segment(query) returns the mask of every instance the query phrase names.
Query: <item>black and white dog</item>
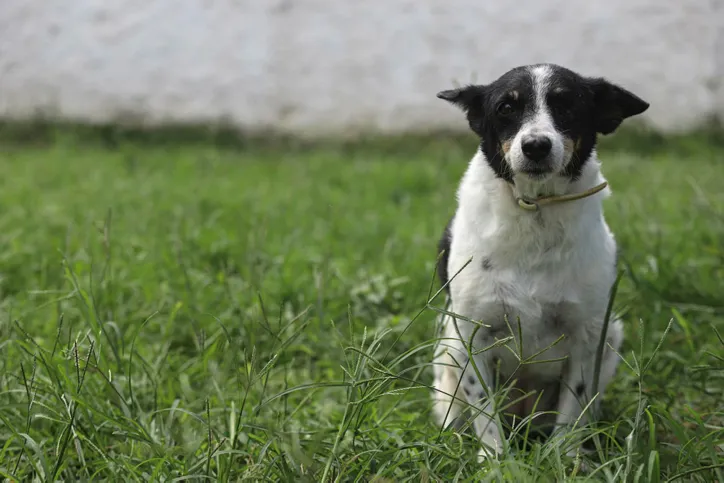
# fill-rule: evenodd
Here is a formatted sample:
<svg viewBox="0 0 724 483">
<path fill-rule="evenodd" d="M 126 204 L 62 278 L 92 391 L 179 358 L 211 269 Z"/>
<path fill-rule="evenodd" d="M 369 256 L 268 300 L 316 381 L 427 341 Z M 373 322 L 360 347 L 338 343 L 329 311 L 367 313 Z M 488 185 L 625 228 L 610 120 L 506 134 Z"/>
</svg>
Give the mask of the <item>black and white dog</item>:
<svg viewBox="0 0 724 483">
<path fill-rule="evenodd" d="M 482 139 L 457 191 L 458 207 L 440 242 L 439 274 L 443 284 L 448 283 L 449 313 L 442 317 L 443 333 L 436 352 L 434 414 L 442 426 L 459 420 L 464 409 L 473 407 L 473 427 L 482 444 L 481 460 L 501 453 L 505 441 L 497 414 L 526 418 L 535 410 L 553 413 L 551 425 L 558 429 L 585 420 L 584 408 L 592 396 L 595 360 L 611 289 L 616 277 L 617 246 L 603 216 L 602 201 L 610 192 L 600 169 L 595 149 L 597 134 L 610 134 L 627 118 L 644 112 L 649 104 L 630 92 L 601 78 L 588 78 L 557 65 L 543 64 L 514 68 L 489 85 L 472 85 L 440 92 L 438 96 L 465 111 L 470 128 Z M 612 318 L 606 336 L 606 346 L 601 359 L 598 392 L 602 394 L 616 371 L 618 360 L 616 353 L 624 339 L 620 320 Z M 512 381 L 506 398 L 488 398 L 504 381 Z"/>
</svg>

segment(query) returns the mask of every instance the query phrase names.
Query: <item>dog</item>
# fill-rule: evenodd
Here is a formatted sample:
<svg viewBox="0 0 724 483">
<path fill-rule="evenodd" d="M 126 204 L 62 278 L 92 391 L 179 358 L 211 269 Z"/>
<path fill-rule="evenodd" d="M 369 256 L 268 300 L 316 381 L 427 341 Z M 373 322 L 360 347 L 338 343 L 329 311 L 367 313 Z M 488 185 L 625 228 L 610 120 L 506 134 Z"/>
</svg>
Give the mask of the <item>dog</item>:
<svg viewBox="0 0 724 483">
<path fill-rule="evenodd" d="M 498 456 L 507 444 L 502 422 L 547 419 L 554 432 L 588 422 L 587 402 L 598 392 L 590 407 L 594 409 L 616 370 L 623 333 L 621 320 L 612 316 L 606 334 L 602 334 L 611 290 L 617 276 L 617 245 L 603 215 L 602 201 L 611 194 L 595 151 L 598 134 L 609 135 L 626 119 L 648 110 L 649 104 L 631 92 L 602 78 L 586 77 L 554 63 L 515 67 L 490 84 L 465 86 L 439 92 L 436 96 L 462 109 L 472 130 L 481 141 L 457 189 L 457 208 L 438 245 L 438 273 L 450 307 L 440 317 L 442 333 L 435 351 L 433 410 L 440 425 L 460 424 L 463 414 L 472 413 L 472 425 L 481 444 L 479 461 Z M 605 337 L 597 388 L 593 388 L 600 337 Z"/>
</svg>

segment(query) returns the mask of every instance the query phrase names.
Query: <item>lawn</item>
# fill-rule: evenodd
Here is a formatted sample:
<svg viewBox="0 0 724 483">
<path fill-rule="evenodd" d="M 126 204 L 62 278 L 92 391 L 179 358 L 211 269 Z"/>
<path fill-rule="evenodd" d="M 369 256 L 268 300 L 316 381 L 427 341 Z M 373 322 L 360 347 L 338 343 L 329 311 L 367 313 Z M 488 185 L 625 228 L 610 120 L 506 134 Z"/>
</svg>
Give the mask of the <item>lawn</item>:
<svg viewBox="0 0 724 483">
<path fill-rule="evenodd" d="M 623 481 L 724 481 L 724 144 L 705 136 L 668 139 L 624 133 L 605 142 L 600 155 L 614 195 L 606 201 L 606 217 L 620 244 L 620 268 L 625 271 L 615 302 L 626 323 L 625 360 L 605 397 L 600 424 L 538 443 L 517 438 L 498 463 L 479 465 L 472 434 L 441 430 L 432 422 L 429 402 L 436 308 L 445 305 L 433 280 L 436 240 L 454 208 L 456 184 L 476 146 L 472 138 L 437 134 L 426 137 L 307 143 L 280 139 L 229 142 L 211 137 L 142 138 L 102 131 L 81 137 L 64 128 L 36 138 L 8 134 L 0 145 L 0 245 L 0 474 L 11 481 L 78 480 L 166 481 L 178 478 L 230 481 L 559 481 L 567 479 Z M 568 447 L 584 440 L 594 449 L 583 472 L 579 460 L 564 457 Z"/>
</svg>

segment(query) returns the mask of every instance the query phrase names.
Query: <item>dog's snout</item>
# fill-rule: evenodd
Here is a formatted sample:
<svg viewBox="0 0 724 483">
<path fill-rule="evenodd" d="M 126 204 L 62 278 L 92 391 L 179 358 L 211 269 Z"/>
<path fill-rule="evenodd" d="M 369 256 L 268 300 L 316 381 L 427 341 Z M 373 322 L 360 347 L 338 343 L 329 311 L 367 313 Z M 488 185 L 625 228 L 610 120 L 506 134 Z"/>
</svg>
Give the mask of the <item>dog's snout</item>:
<svg viewBox="0 0 724 483">
<path fill-rule="evenodd" d="M 546 157 L 550 153 L 552 146 L 551 140 L 546 136 L 526 136 L 522 141 L 522 151 L 526 157 L 533 161 L 539 161 Z"/>
</svg>

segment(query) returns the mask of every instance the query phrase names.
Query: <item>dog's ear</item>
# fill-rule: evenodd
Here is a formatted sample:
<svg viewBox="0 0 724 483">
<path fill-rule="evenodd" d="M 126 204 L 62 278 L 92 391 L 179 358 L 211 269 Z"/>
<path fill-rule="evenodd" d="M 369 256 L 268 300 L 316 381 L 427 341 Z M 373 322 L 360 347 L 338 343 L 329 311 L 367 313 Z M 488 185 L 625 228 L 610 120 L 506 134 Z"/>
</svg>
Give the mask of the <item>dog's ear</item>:
<svg viewBox="0 0 724 483">
<path fill-rule="evenodd" d="M 438 98 L 445 100 L 461 108 L 466 114 L 471 130 L 477 134 L 483 136 L 484 125 L 485 121 L 484 107 L 486 88 L 481 85 L 468 85 L 468 86 L 442 91 L 437 94 Z"/>
<path fill-rule="evenodd" d="M 457 106 L 466 112 L 477 107 L 482 107 L 484 91 L 484 86 L 473 85 L 466 86 L 454 89 L 444 90 L 437 93 L 437 97 L 447 101 Z"/>
<path fill-rule="evenodd" d="M 594 96 L 594 124 L 596 131 L 602 134 L 609 134 L 615 131 L 626 118 L 643 113 L 648 109 L 649 104 L 631 92 L 617 85 L 611 83 L 601 78 L 593 78 L 588 80 L 588 84 Z"/>
</svg>

